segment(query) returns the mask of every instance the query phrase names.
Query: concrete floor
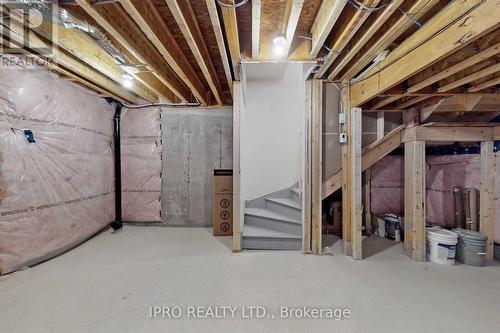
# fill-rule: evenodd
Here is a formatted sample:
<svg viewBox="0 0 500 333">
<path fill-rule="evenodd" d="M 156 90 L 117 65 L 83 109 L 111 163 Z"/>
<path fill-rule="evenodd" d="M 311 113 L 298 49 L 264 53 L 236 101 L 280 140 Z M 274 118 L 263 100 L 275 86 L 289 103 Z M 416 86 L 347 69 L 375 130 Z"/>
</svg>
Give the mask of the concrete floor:
<svg viewBox="0 0 500 333">
<path fill-rule="evenodd" d="M 0 278 L 0 332 L 24 332 L 319 332 L 498 332 L 500 328 L 500 266 L 477 268 L 461 265 L 446 267 L 428 263 L 415 263 L 403 256 L 401 244 L 374 238 L 365 240 L 368 258 L 357 262 L 340 254 L 340 241 L 332 245 L 333 255 L 314 256 L 291 252 L 246 252 L 233 255 L 229 249 L 230 238 L 212 238 L 209 229 L 140 227 L 128 227 L 115 235 L 108 231 L 70 252 L 39 266 Z M 237 314 L 235 319 L 150 319 L 149 306 L 176 306 L 184 307 L 198 305 L 243 306 L 264 306 L 276 319 L 243 319 Z M 280 306 L 349 307 L 352 313 L 351 318 L 339 321 L 314 319 L 278 319 Z"/>
</svg>

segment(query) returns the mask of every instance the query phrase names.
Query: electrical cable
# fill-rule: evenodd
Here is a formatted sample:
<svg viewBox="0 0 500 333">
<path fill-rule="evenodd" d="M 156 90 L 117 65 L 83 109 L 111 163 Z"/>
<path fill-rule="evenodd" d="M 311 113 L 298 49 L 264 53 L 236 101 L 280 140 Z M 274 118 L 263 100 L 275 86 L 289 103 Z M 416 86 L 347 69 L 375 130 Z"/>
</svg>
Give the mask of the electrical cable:
<svg viewBox="0 0 500 333">
<path fill-rule="evenodd" d="M 392 1 L 384 5 L 382 5 L 378 7 L 369 7 L 365 5 L 357 0 L 348 0 L 348 4 L 349 3 L 358 10 L 361 11 L 369 13 L 372 13 L 384 8 L 389 5 Z"/>
<path fill-rule="evenodd" d="M 238 8 L 248 3 L 250 1 L 248 0 L 243 0 L 240 2 L 233 5 L 223 3 L 219 0 L 217 0 L 217 3 L 220 7 L 234 9 L 234 8 Z"/>
</svg>

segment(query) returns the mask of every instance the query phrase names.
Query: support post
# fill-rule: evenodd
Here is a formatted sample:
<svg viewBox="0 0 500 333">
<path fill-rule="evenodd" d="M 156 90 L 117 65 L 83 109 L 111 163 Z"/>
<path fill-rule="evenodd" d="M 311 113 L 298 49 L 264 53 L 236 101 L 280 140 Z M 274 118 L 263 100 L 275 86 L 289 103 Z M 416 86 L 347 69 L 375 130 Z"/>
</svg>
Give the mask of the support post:
<svg viewBox="0 0 500 333">
<path fill-rule="evenodd" d="M 303 193 L 302 200 L 303 208 L 302 212 L 303 216 L 303 253 L 312 253 L 312 243 L 311 239 L 312 235 L 311 222 L 311 159 L 311 143 L 312 121 L 312 81 L 306 81 L 306 94 L 305 103 L 306 107 L 305 114 L 305 129 L 304 133 L 305 149 L 305 157 L 303 183 Z"/>
<path fill-rule="evenodd" d="M 352 256 L 351 235 L 351 205 L 350 201 L 351 197 L 350 191 L 352 187 L 347 185 L 351 183 L 351 171 L 349 162 L 350 152 L 350 145 L 344 142 L 341 147 L 342 163 L 342 227 L 343 249 L 345 255 Z M 347 83 L 343 83 L 342 96 L 342 106 L 341 110 L 345 117 L 345 123 L 340 125 L 340 133 L 344 133 L 349 141 L 350 135 L 350 125 L 351 121 L 350 116 L 351 116 L 350 107 L 350 87 Z"/>
<path fill-rule="evenodd" d="M 404 246 L 405 254 L 415 260 L 421 262 L 426 260 L 426 239 L 425 231 L 426 209 L 425 158 L 425 141 L 413 141 L 405 143 L 405 156 L 404 189 L 405 207 Z"/>
<path fill-rule="evenodd" d="M 361 108 L 352 108 L 350 111 L 350 136 L 348 137 L 349 153 L 350 153 L 348 163 L 349 164 L 350 182 L 347 186 L 351 187 L 350 193 L 351 215 L 351 231 L 352 253 L 353 259 L 360 260 L 362 259 L 362 222 L 363 218 L 362 191 L 362 112 Z"/>
<path fill-rule="evenodd" d="M 122 213 L 122 198 L 121 175 L 121 142 L 120 138 L 121 136 L 120 132 L 121 126 L 121 118 L 122 104 L 118 102 L 113 102 L 112 105 L 114 106 L 115 112 L 113 119 L 114 127 L 114 151 L 115 191 L 115 220 L 110 224 L 114 230 L 119 230 L 123 228 Z"/>
<path fill-rule="evenodd" d="M 480 231 L 488 237 L 487 245 L 486 258 L 487 262 L 493 260 L 495 228 L 495 166 L 495 159 L 493 150 L 494 146 L 494 141 L 483 141 L 481 144 L 481 157 L 480 162 L 481 166 L 480 175 L 481 173 L 480 194 Z"/>
<path fill-rule="evenodd" d="M 242 217 L 240 191 L 240 176 L 241 172 L 240 167 L 240 130 L 241 108 L 241 87 L 240 82 L 233 82 L 233 252 L 241 252 L 241 231 Z"/>
<path fill-rule="evenodd" d="M 311 236 L 312 252 L 315 254 L 320 254 L 322 250 L 322 116 L 323 94 L 323 80 L 311 80 L 311 86 L 312 91 L 311 118 L 311 198 Z"/>
</svg>

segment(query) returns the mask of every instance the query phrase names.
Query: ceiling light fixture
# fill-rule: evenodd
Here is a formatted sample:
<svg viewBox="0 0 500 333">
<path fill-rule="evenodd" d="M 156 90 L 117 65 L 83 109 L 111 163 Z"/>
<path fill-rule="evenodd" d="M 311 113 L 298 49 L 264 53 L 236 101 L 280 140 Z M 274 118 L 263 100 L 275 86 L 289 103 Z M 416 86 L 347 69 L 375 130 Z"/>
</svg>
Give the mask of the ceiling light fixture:
<svg viewBox="0 0 500 333">
<path fill-rule="evenodd" d="M 273 38 L 273 42 L 274 46 L 279 46 L 283 47 L 285 44 L 287 40 L 286 36 L 282 33 L 279 34 Z"/>
</svg>

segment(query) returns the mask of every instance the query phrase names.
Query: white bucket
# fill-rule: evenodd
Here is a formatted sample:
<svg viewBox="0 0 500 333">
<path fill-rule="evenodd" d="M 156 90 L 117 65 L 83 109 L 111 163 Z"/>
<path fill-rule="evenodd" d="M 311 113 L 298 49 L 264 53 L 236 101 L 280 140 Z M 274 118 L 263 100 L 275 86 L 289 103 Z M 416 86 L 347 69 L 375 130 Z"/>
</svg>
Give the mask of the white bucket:
<svg viewBox="0 0 500 333">
<path fill-rule="evenodd" d="M 455 262 L 456 246 L 458 239 L 458 235 L 454 232 L 444 229 L 432 228 L 428 228 L 426 234 L 427 232 L 427 252 L 428 260 L 435 263 L 439 264 L 448 265 L 454 265 Z"/>
</svg>

